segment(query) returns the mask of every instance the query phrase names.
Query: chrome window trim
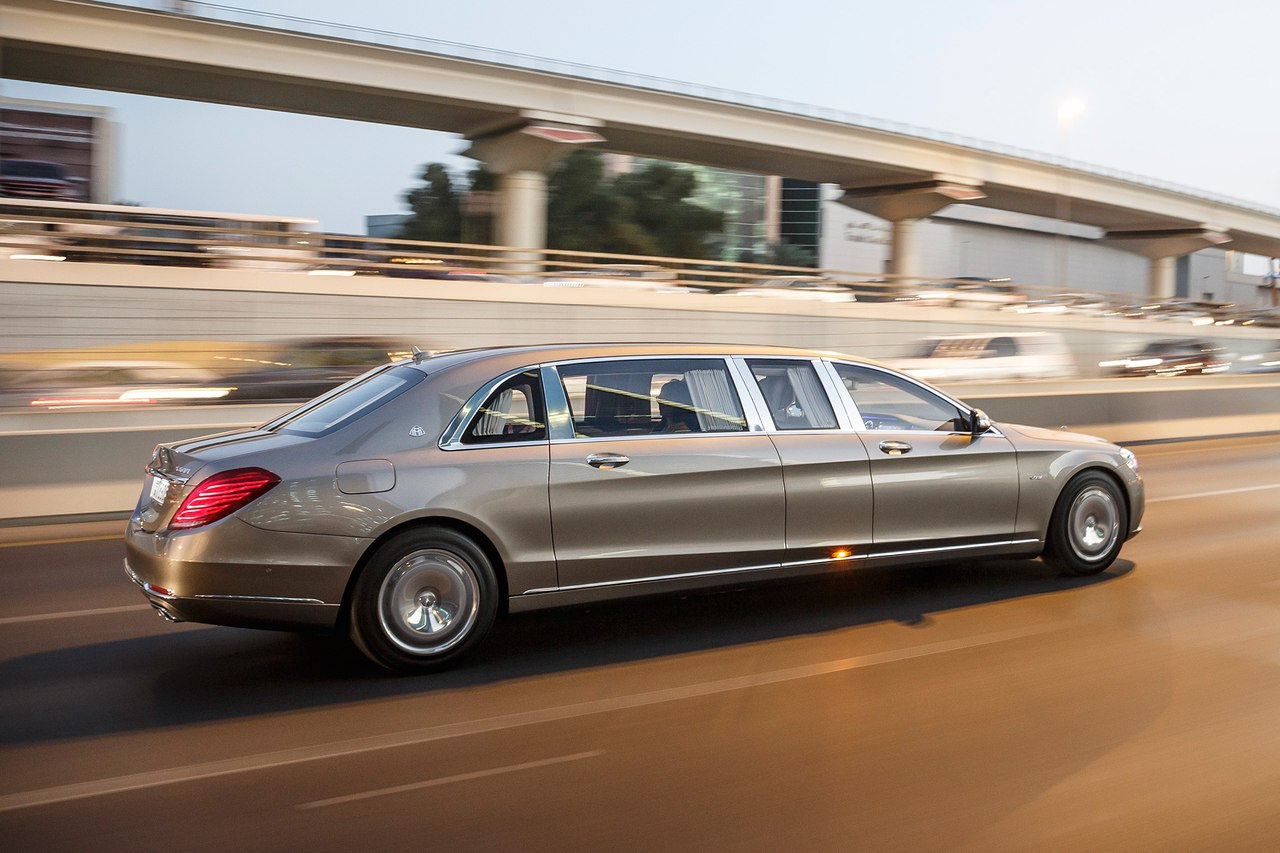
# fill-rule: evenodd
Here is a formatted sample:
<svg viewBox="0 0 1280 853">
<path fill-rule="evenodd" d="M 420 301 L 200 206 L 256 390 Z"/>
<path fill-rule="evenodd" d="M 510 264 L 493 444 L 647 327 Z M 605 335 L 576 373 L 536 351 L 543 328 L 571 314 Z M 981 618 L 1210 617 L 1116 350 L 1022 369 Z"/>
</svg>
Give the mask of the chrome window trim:
<svg viewBox="0 0 1280 853">
<path fill-rule="evenodd" d="M 548 438 L 527 441 L 462 444 L 461 438 L 476 412 L 486 399 L 502 384 L 511 378 L 519 374 L 533 371 L 540 372 L 540 365 L 535 364 L 521 367 L 507 372 L 481 386 L 463 405 L 450 421 L 438 443 L 439 448 L 446 451 L 453 451 L 467 449 L 538 445 L 548 444 Z M 542 389 L 542 395 L 545 409 L 546 391 Z"/>
<path fill-rule="evenodd" d="M 839 391 L 838 395 L 852 422 L 854 432 L 870 436 L 904 431 L 898 430 L 870 430 L 865 428 L 864 421 L 853 398 L 844 387 L 836 369 L 837 364 L 866 370 L 904 380 L 926 392 L 951 404 L 972 417 L 975 408 L 907 374 L 878 365 L 848 361 L 844 359 L 823 358 Z M 1004 438 L 1003 434 L 994 423 L 984 435 Z M 952 430 L 943 434 L 950 435 L 971 435 L 970 431 Z"/>
<path fill-rule="evenodd" d="M 1037 538 L 1021 538 L 959 545 L 906 549 L 895 551 L 875 553 L 863 553 L 748 566 L 595 582 L 556 587 L 545 587 L 526 590 L 522 595 L 530 595 L 567 592 L 664 582 L 668 581 L 720 576 L 832 563 L 864 561 L 904 556 L 1016 545 L 1040 544 L 1041 540 Z"/>
<path fill-rule="evenodd" d="M 624 441 L 649 440 L 683 440 L 702 439 L 757 436 L 761 433 L 746 431 L 736 431 L 732 432 L 711 432 L 699 433 L 695 432 L 673 433 L 644 433 L 609 436 L 576 436 L 572 438 L 560 438 L 551 440 L 552 445 L 560 445 L 590 443 L 604 443 Z M 485 446 L 489 447 L 510 445 L 466 445 L 466 447 Z M 536 442 L 540 444 L 545 442 Z"/>
</svg>

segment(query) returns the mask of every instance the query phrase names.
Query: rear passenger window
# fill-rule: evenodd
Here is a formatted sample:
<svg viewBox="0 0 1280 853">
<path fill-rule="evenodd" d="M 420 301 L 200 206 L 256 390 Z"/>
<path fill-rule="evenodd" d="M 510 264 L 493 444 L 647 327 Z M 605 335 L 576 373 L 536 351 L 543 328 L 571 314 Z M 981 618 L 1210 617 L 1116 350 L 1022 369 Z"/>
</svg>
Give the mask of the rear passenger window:
<svg viewBox="0 0 1280 853">
<path fill-rule="evenodd" d="M 559 366 L 558 371 L 569 404 L 575 437 L 618 436 L 681 433 L 717 433 L 746 431 L 746 424 L 741 405 L 723 359 L 642 359 L 578 363 Z"/>
<path fill-rule="evenodd" d="M 812 363 L 808 361 L 750 359 L 748 363 L 765 400 L 775 426 L 781 430 L 829 429 L 837 427 L 837 421 L 829 399 Z"/>
<path fill-rule="evenodd" d="M 501 384 L 485 401 L 476 413 L 461 440 L 463 444 L 505 443 L 546 440 L 547 434 L 539 371 L 531 370 L 515 375 Z"/>
</svg>

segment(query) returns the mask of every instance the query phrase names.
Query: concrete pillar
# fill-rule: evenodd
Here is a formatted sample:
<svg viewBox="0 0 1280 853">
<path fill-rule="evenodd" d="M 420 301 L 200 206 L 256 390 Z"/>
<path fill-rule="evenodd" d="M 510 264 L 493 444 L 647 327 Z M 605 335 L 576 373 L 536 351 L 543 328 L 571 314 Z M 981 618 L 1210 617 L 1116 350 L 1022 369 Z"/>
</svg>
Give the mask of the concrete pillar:
<svg viewBox="0 0 1280 853">
<path fill-rule="evenodd" d="M 512 249 L 506 255 L 515 262 L 505 269 L 512 272 L 534 272 L 541 269 L 540 259 L 546 246 L 547 173 L 575 145 L 602 142 L 605 138 L 590 128 L 602 126 L 600 121 L 524 110 L 518 119 L 472 133 L 466 155 L 480 161 L 499 178 L 499 205 L 496 234 L 501 244 Z"/>
<path fill-rule="evenodd" d="M 954 203 L 973 201 L 986 197 L 978 181 L 946 175 L 932 175 L 924 179 L 896 184 L 858 185 L 845 186 L 840 202 L 848 206 L 892 222 L 890 274 L 894 276 L 893 287 L 900 292 L 912 289 L 921 273 L 919 238 L 920 220 Z"/>
<path fill-rule="evenodd" d="M 1176 287 L 1175 274 L 1177 256 L 1166 256 L 1150 259 L 1148 291 L 1148 295 L 1157 299 L 1169 299 L 1174 296 Z"/>
<path fill-rule="evenodd" d="M 1109 230 L 1103 239 L 1110 245 L 1140 254 L 1148 258 L 1150 262 L 1147 295 L 1154 299 L 1172 299 L 1176 292 L 1176 258 L 1203 249 L 1229 243 L 1231 239 L 1224 229 L 1206 224 L 1190 227 L 1182 226 L 1126 230 Z"/>
<path fill-rule="evenodd" d="M 920 259 L 920 219 L 908 218 L 892 222 L 891 249 L 889 273 L 896 277 L 895 282 L 900 289 L 905 285 L 912 284 L 920 275 L 921 264 Z"/>
<path fill-rule="evenodd" d="M 543 172 L 531 170 L 518 170 L 499 176 L 499 205 L 496 234 L 502 244 L 509 247 L 538 250 L 544 248 L 546 243 L 546 223 L 547 177 Z M 537 258 L 537 253 L 526 253 L 520 257 L 524 260 L 533 260 Z"/>
</svg>

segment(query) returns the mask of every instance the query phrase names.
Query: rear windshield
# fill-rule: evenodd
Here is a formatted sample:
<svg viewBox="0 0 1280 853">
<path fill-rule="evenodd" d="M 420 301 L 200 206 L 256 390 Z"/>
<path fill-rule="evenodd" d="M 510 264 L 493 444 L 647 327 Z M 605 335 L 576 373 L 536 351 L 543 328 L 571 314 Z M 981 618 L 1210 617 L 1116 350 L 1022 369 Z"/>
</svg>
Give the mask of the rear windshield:
<svg viewBox="0 0 1280 853">
<path fill-rule="evenodd" d="M 375 410 L 423 379 L 424 373 L 407 366 L 399 366 L 368 373 L 340 387 L 337 391 L 315 403 L 306 405 L 265 426 L 266 430 L 310 436 L 320 436 Z"/>
</svg>

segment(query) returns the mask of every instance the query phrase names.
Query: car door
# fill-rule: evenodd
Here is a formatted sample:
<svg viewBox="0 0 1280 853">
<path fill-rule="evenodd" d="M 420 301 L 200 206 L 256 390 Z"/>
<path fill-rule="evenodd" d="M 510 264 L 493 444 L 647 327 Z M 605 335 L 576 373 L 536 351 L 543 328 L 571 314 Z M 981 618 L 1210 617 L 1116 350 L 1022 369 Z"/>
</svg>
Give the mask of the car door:
<svg viewBox="0 0 1280 853">
<path fill-rule="evenodd" d="M 784 513 L 781 466 L 777 453 L 766 434 L 749 430 L 735 382 L 723 357 L 600 359 L 555 365 L 555 383 L 546 380 L 553 432 L 551 451 L 550 504 L 554 543 L 561 589 L 603 586 L 668 578 L 708 576 L 777 568 L 782 550 Z"/>
<path fill-rule="evenodd" d="M 750 381 L 749 386 L 759 409 L 765 413 L 770 436 L 782 461 L 786 508 L 786 564 L 797 567 L 859 558 L 865 554 L 873 538 L 873 496 L 868 453 L 842 405 L 833 406 L 832 395 L 839 392 L 821 362 L 810 358 L 735 358 Z"/>
<path fill-rule="evenodd" d="M 968 429 L 967 410 L 927 386 L 902 375 L 876 367 L 832 361 L 832 369 L 847 393 L 852 416 L 861 422 L 863 439 L 869 456 L 874 499 L 873 538 L 877 554 L 910 547 L 931 550 L 957 549 L 1007 539 L 1015 530 L 1019 488 L 1017 460 L 1013 444 L 995 429 L 974 437 Z"/>
</svg>

